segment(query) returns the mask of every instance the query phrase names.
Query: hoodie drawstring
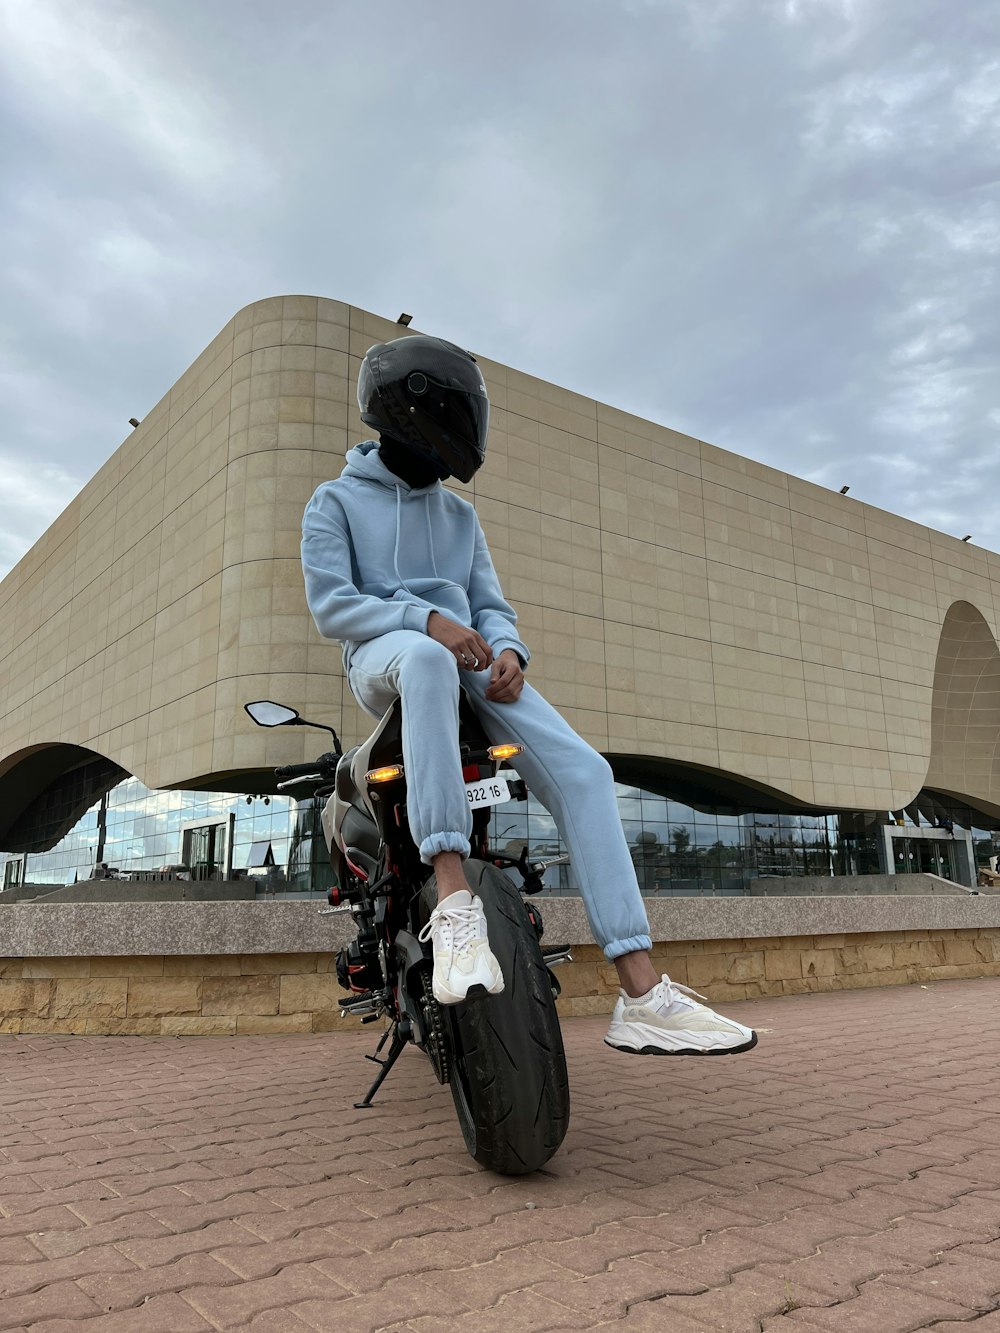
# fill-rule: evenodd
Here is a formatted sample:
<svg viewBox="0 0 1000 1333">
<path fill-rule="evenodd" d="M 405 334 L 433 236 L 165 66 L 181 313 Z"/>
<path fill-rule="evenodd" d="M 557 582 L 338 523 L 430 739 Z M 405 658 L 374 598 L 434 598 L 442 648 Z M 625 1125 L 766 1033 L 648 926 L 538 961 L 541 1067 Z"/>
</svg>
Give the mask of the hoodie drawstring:
<svg viewBox="0 0 1000 1333">
<path fill-rule="evenodd" d="M 431 563 L 435 577 L 440 577 L 436 564 L 433 540 L 433 527 L 430 520 L 429 511 L 429 505 L 425 499 L 424 507 L 425 518 L 427 526 Z"/>
<path fill-rule="evenodd" d="M 401 487 L 397 485 L 394 489 L 396 494 L 396 524 L 393 560 L 394 564 L 394 571 L 401 587 L 409 591 L 407 586 L 400 573 L 398 562 L 401 528 Z"/>
</svg>

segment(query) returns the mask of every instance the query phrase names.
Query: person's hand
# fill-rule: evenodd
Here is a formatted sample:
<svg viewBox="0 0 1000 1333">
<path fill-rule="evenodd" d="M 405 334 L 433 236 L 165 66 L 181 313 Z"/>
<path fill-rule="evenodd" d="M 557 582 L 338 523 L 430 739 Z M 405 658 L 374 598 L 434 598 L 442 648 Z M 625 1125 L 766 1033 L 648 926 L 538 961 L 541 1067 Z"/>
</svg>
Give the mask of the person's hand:
<svg viewBox="0 0 1000 1333">
<path fill-rule="evenodd" d="M 485 691 L 485 698 L 495 702 L 512 702 L 517 700 L 521 693 L 524 685 L 524 677 L 519 657 L 514 650 L 509 648 L 502 651 L 493 664 L 490 684 Z"/>
<path fill-rule="evenodd" d="M 494 660 L 492 650 L 483 638 L 474 630 L 451 620 L 436 611 L 432 611 L 427 622 L 427 635 L 442 644 L 455 656 L 460 670 L 479 671 L 491 666 Z"/>
</svg>

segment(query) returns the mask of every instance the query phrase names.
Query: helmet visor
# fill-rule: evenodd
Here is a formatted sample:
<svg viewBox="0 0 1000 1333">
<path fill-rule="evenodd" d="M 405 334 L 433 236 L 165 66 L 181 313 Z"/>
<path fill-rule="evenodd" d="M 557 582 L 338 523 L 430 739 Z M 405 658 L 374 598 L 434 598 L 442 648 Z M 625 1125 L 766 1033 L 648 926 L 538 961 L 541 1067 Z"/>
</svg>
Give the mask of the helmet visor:
<svg viewBox="0 0 1000 1333">
<path fill-rule="evenodd" d="M 468 481 L 484 461 L 489 421 L 489 402 L 485 393 L 479 391 L 478 385 L 448 383 L 421 372 L 416 372 L 408 377 L 407 388 L 413 410 L 411 420 L 427 444 L 454 475 L 463 481 Z"/>
</svg>

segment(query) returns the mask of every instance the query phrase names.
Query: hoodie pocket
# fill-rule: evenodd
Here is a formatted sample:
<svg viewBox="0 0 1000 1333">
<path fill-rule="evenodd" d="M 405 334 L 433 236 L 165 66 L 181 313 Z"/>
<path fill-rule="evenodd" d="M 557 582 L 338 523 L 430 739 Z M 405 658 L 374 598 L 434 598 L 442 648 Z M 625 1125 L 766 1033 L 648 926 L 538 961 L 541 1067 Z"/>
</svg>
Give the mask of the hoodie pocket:
<svg viewBox="0 0 1000 1333">
<path fill-rule="evenodd" d="M 467 625 L 471 623 L 471 609 L 466 591 L 454 582 L 438 578 L 419 578 L 407 580 L 407 588 L 397 589 L 392 596 L 393 600 L 430 608 Z"/>
</svg>

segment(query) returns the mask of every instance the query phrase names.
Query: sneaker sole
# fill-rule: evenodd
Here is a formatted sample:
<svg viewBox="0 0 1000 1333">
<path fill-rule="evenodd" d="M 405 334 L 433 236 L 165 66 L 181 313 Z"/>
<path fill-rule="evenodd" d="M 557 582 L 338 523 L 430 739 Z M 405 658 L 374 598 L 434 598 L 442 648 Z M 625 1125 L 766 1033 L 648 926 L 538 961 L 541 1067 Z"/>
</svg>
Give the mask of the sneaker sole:
<svg viewBox="0 0 1000 1333">
<path fill-rule="evenodd" d="M 604 1043 L 611 1048 L 628 1054 L 666 1056 L 699 1056 L 704 1057 L 729 1055 L 745 1052 L 754 1048 L 758 1043 L 757 1033 L 753 1032 L 751 1039 L 744 1043 L 730 1047 L 710 1049 L 680 1048 L 669 1050 L 657 1046 L 647 1045 L 638 1048 L 624 1045 L 618 1045 L 606 1038 Z"/>
<path fill-rule="evenodd" d="M 504 987 L 502 983 L 497 990 L 491 990 L 481 983 L 474 983 L 469 989 L 465 996 L 460 996 L 449 992 L 449 998 L 443 998 L 434 990 L 434 997 L 440 1005 L 449 1007 L 460 1004 L 479 1001 L 503 993 Z M 450 997 L 454 994 L 454 998 Z"/>
</svg>

